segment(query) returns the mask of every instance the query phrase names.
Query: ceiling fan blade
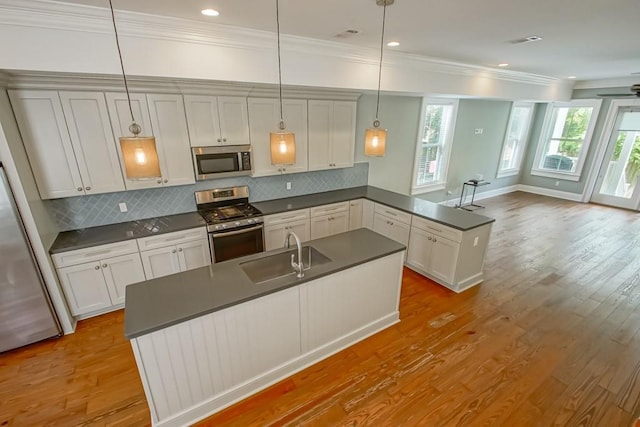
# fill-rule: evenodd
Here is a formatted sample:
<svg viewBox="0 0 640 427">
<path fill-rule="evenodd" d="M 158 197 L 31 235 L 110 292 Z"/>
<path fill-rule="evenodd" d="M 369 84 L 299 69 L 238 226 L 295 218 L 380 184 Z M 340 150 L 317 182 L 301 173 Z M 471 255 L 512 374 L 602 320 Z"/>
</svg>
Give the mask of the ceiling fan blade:
<svg viewBox="0 0 640 427">
<path fill-rule="evenodd" d="M 597 94 L 597 96 L 602 97 L 626 97 L 637 96 L 636 94 L 630 93 L 627 93 L 623 94 Z"/>
</svg>

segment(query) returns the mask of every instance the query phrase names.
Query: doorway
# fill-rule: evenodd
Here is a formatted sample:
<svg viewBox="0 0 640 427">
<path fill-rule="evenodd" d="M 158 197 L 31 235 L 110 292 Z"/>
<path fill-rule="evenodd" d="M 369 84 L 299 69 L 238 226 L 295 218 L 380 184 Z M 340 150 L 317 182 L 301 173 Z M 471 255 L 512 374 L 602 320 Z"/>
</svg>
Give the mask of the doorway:
<svg viewBox="0 0 640 427">
<path fill-rule="evenodd" d="M 606 150 L 599 170 L 591 200 L 593 202 L 623 208 L 637 210 L 640 206 L 640 185 L 638 181 L 640 177 L 640 106 L 618 106 L 615 122 L 608 139 Z"/>
</svg>

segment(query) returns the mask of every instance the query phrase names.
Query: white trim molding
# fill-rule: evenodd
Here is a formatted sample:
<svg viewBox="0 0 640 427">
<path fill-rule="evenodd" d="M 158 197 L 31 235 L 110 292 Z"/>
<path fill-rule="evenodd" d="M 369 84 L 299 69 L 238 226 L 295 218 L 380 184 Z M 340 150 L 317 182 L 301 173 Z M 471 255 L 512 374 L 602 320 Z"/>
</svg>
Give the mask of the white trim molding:
<svg viewBox="0 0 640 427">
<path fill-rule="evenodd" d="M 474 198 L 474 202 L 499 196 L 519 191 L 540 195 L 577 202 L 583 202 L 582 198 L 582 194 L 561 191 L 539 187 L 520 184 L 504 187 L 492 190 L 477 192 Z M 439 204 L 449 206 L 454 206 L 458 204 L 461 198 L 459 197 L 448 199 L 439 203 Z M 470 198 L 468 194 L 463 203 L 468 202 Z"/>
</svg>

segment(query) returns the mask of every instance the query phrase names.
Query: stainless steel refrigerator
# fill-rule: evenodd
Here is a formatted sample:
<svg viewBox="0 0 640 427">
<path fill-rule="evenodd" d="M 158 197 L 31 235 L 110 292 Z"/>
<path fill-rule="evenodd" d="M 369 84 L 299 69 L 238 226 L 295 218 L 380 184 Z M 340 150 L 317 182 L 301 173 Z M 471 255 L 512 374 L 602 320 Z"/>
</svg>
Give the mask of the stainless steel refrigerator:
<svg viewBox="0 0 640 427">
<path fill-rule="evenodd" d="M 34 257 L 19 213 L 3 167 L 0 162 L 0 353 L 9 350 L 51 337 L 60 336 L 61 330 L 53 310 L 39 269 Z"/>
</svg>

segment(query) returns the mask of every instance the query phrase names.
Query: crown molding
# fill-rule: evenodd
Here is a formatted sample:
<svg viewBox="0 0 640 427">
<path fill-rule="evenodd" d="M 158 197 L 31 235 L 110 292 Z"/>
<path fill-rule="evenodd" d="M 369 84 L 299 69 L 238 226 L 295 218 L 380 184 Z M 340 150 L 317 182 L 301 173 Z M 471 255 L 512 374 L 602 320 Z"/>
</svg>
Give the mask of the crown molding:
<svg viewBox="0 0 640 427">
<path fill-rule="evenodd" d="M 603 79 L 598 79 L 579 81 L 576 82 L 574 89 L 589 89 L 612 88 L 630 88 L 632 85 L 640 83 L 640 75 L 635 76 L 615 78 Z"/>
<path fill-rule="evenodd" d="M 278 86 L 269 84 L 249 84 L 234 82 L 164 78 L 153 77 L 126 76 L 130 92 L 172 94 L 181 94 L 277 98 L 279 94 Z M 0 72 L 0 87 L 11 89 L 30 89 L 103 91 L 108 92 L 115 91 L 120 92 L 124 90 L 122 75 L 110 75 L 67 73 L 33 72 Z M 307 99 L 355 101 L 361 96 L 361 92 L 349 90 L 288 86 L 284 85 L 282 90 L 284 98 L 295 99 Z"/>
<path fill-rule="evenodd" d="M 119 34 L 129 37 L 193 43 L 253 51 L 262 53 L 275 51 L 276 33 L 217 24 L 210 24 L 184 19 L 124 11 L 115 11 Z M 30 27 L 47 29 L 100 34 L 113 34 L 113 29 L 108 8 L 62 3 L 50 0 L 0 0 L 0 25 Z M 478 78 L 542 86 L 559 84 L 561 79 L 533 74 L 467 64 L 399 52 L 389 52 L 385 55 L 384 68 L 412 69 L 417 71 Z M 342 43 L 282 34 L 282 52 L 298 53 L 315 57 L 329 57 L 339 59 L 344 62 L 362 64 L 370 66 L 379 64 L 378 49 L 363 47 Z"/>
</svg>

